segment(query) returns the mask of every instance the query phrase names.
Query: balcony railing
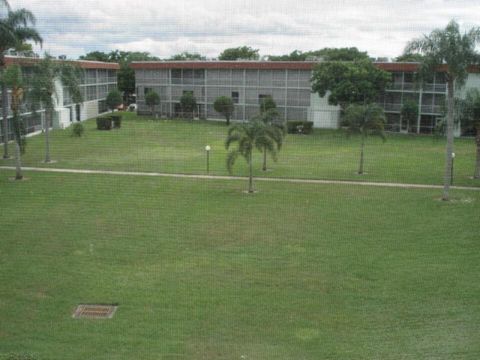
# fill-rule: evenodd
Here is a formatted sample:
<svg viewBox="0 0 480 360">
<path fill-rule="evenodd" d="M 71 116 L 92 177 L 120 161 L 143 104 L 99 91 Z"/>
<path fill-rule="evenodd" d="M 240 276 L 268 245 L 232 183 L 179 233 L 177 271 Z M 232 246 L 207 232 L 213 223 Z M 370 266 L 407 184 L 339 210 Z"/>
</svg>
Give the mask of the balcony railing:
<svg viewBox="0 0 480 360">
<path fill-rule="evenodd" d="M 401 91 L 418 91 L 420 87 L 421 86 L 414 83 L 410 83 L 406 82 L 404 83 L 393 83 L 388 90 Z M 446 91 L 446 84 L 425 84 L 421 87 L 424 92 L 428 92 L 445 93 Z"/>
<path fill-rule="evenodd" d="M 442 112 L 442 106 L 434 105 L 422 105 L 421 108 L 421 113 L 434 114 L 441 114 Z"/>
<path fill-rule="evenodd" d="M 446 84 L 425 84 L 423 87 L 423 91 L 426 92 L 438 92 L 445 93 L 446 91 Z"/>
<path fill-rule="evenodd" d="M 420 110 L 422 114 L 442 114 L 443 111 L 442 106 L 436 105 L 422 105 Z M 390 103 L 380 104 L 382 103 L 378 104 L 381 106 L 383 105 L 384 110 L 388 112 L 401 112 L 402 106 L 402 104 L 394 103 Z"/>
<path fill-rule="evenodd" d="M 402 104 L 386 103 L 384 105 L 384 110 L 387 111 L 393 111 L 397 112 L 401 111 Z"/>
</svg>

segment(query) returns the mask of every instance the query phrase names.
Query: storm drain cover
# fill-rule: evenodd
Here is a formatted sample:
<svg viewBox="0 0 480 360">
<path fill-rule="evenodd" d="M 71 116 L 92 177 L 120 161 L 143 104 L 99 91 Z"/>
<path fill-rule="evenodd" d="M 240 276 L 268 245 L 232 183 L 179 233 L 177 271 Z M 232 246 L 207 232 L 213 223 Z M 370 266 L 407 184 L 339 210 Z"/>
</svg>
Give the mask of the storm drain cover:
<svg viewBox="0 0 480 360">
<path fill-rule="evenodd" d="M 73 318 L 78 318 L 101 319 L 109 319 L 113 317 L 116 311 L 118 306 L 116 305 L 89 304 L 80 304 L 76 309 L 73 315 Z"/>
</svg>

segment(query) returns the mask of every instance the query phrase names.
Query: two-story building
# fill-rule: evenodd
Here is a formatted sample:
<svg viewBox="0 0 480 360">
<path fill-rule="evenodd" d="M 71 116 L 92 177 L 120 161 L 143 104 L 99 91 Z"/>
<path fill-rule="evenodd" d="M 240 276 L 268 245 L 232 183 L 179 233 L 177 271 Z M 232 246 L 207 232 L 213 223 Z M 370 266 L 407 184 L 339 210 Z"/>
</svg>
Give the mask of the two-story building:
<svg viewBox="0 0 480 360">
<path fill-rule="evenodd" d="M 227 96 L 232 98 L 235 104 L 235 113 L 231 119 L 245 121 L 258 114 L 260 101 L 266 96 L 271 96 L 275 101 L 283 120 L 311 120 L 316 128 L 338 128 L 340 120 L 340 107 L 328 105 L 327 97 L 321 98 L 311 91 L 310 81 L 316 62 L 223 61 L 158 61 L 154 62 L 135 62 L 130 65 L 135 71 L 138 113 L 146 113 L 150 111 L 145 103 L 145 95 L 150 89 L 160 94 L 161 104 L 158 108 L 162 115 L 170 117 L 178 116 L 181 111 L 179 100 L 185 92 L 193 92 L 198 104 L 197 113 L 199 117 L 209 119 L 222 119 L 213 107 L 214 100 L 220 96 Z M 447 91 L 445 75 L 441 68 L 429 82 L 420 87 L 414 79 L 419 67 L 418 63 L 386 63 L 374 63 L 380 68 L 392 74 L 392 85 L 379 97 L 378 102 L 384 109 L 387 117 L 386 130 L 395 132 L 432 133 L 439 120 L 443 117 Z M 401 118 L 401 109 L 407 98 L 415 101 L 419 107 L 418 119 L 407 130 L 407 123 Z M 477 67 L 471 67 L 466 86 L 461 94 L 471 87 L 480 87 L 480 75 Z"/>
<path fill-rule="evenodd" d="M 68 60 L 68 62 L 78 66 L 82 69 L 81 73 L 80 86 L 84 101 L 80 104 L 74 104 L 71 99 L 68 89 L 63 87 L 60 79 L 56 80 L 56 95 L 54 98 L 55 107 L 52 124 L 53 128 L 64 128 L 76 121 L 82 121 L 91 118 L 108 111 L 105 101 L 108 92 L 117 88 L 117 72 L 120 66 L 115 63 L 111 63 L 92 61 L 72 61 Z M 45 113 L 45 109 L 39 109 L 35 112 L 31 112 L 30 108 L 27 103 L 24 107 L 21 115 L 24 121 L 28 133 L 36 132 L 43 128 Z M 29 77 L 32 73 L 32 66 L 41 59 L 37 58 L 6 56 L 6 66 L 14 64 L 20 65 L 24 76 Z M 3 123 L 0 127 L 1 140 L 3 138 Z M 11 111 L 9 107 L 9 119 L 12 115 Z M 9 139 L 13 139 L 13 135 L 9 133 Z M 0 98 L 0 117 L 2 113 Z M 67 61 L 65 60 L 54 60 L 57 61 Z"/>
</svg>

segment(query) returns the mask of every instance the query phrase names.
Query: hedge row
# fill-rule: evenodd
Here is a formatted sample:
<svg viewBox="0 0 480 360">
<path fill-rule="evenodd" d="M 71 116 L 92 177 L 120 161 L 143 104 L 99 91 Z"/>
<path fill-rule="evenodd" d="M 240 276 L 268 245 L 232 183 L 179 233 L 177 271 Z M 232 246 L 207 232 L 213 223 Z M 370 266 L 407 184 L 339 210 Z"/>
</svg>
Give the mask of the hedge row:
<svg viewBox="0 0 480 360">
<path fill-rule="evenodd" d="M 313 129 L 313 122 L 309 121 L 287 121 L 287 129 L 288 133 L 293 134 L 308 134 L 312 133 Z"/>
<path fill-rule="evenodd" d="M 97 129 L 100 130 L 111 130 L 113 125 L 113 128 L 117 128 L 117 129 L 121 127 L 121 122 L 122 118 L 121 115 L 111 115 L 107 116 L 99 117 L 96 119 Z"/>
</svg>

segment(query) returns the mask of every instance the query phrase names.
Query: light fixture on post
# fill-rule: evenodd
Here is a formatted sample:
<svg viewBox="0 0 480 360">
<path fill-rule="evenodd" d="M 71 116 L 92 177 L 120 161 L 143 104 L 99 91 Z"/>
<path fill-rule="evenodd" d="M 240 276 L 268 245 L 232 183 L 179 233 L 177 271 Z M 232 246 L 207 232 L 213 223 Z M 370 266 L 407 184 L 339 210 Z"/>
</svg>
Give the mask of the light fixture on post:
<svg viewBox="0 0 480 360">
<path fill-rule="evenodd" d="M 211 149 L 212 148 L 208 145 L 205 146 L 206 156 L 206 166 L 207 174 L 209 174 L 209 154 Z"/>
<path fill-rule="evenodd" d="M 455 156 L 456 156 L 454 152 L 452 152 L 452 156 L 451 171 L 451 185 L 453 185 L 454 181 L 453 182 L 454 178 L 454 162 Z"/>
</svg>

